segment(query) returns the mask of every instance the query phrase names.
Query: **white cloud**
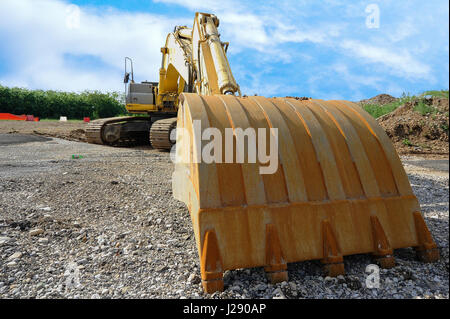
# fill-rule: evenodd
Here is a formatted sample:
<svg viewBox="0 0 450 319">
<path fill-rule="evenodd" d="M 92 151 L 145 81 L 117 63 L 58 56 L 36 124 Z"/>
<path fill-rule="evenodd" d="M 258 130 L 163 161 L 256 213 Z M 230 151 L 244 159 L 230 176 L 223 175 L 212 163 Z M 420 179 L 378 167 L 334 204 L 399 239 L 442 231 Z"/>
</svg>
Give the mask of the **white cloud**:
<svg viewBox="0 0 450 319">
<path fill-rule="evenodd" d="M 0 79 L 0 83 L 7 85 L 18 85 L 35 88 L 70 90 L 96 89 L 105 90 L 122 90 L 123 57 L 130 56 L 134 59 L 137 80 L 158 80 L 158 73 L 161 56 L 159 49 L 164 44 L 165 38 L 175 25 L 192 25 L 194 15 L 188 19 L 170 18 L 160 15 L 119 12 L 111 8 L 103 11 L 90 7 L 78 7 L 60 0 L 1 0 L 0 5 L 0 27 L 11 35 L 8 51 L 13 71 Z M 327 33 L 316 29 L 305 31 L 292 26 L 279 16 L 271 15 L 266 11 L 260 15 L 252 13 L 237 1 L 194 1 L 164 0 L 163 2 L 183 5 L 193 10 L 202 10 L 210 12 L 217 12 L 221 23 L 222 40 L 231 42 L 230 54 L 238 54 L 248 49 L 260 52 L 259 60 L 263 63 L 272 63 L 276 61 L 289 62 L 292 56 L 289 52 L 278 48 L 279 44 L 291 42 L 323 42 Z M 102 62 L 105 68 L 99 69 L 79 69 L 69 66 L 64 56 L 69 53 L 73 56 L 91 56 Z M 73 17 L 74 12 L 80 16 Z"/>
<path fill-rule="evenodd" d="M 222 22 L 221 31 L 232 44 L 230 54 L 237 54 L 247 49 L 260 51 L 259 60 L 276 62 L 291 63 L 299 47 L 291 48 L 287 45 L 298 43 L 310 43 L 319 45 L 318 50 L 346 56 L 350 64 L 354 60 L 363 65 L 371 65 L 374 70 L 380 70 L 387 76 L 396 76 L 405 77 L 411 80 L 424 80 L 435 81 L 430 65 L 420 59 L 424 53 L 430 49 L 426 41 L 421 43 L 415 39 L 417 46 L 402 42 L 416 35 L 421 25 L 415 17 L 402 12 L 404 18 L 394 22 L 389 22 L 386 16 L 387 5 L 381 4 L 381 12 L 383 20 L 382 28 L 371 33 L 365 26 L 365 3 L 355 3 L 351 4 L 341 1 L 327 1 L 319 5 L 304 1 L 266 1 L 255 7 L 254 4 L 238 2 L 233 0 L 209 1 L 157 0 L 161 2 L 180 5 L 192 10 L 209 10 L 217 13 Z M 324 15 L 322 19 L 318 16 L 312 25 L 308 19 L 308 15 L 317 15 L 318 9 Z M 360 24 L 347 22 L 355 18 Z M 414 7 L 405 6 L 409 10 Z M 333 13 L 335 17 L 330 19 Z M 338 15 L 343 14 L 345 18 Z"/>
<path fill-rule="evenodd" d="M 222 13 L 228 11 L 242 11 L 244 8 L 240 1 L 232 0 L 191 0 L 187 1 L 183 0 L 155 0 L 154 2 L 164 3 L 169 4 L 174 4 L 182 6 L 194 11 L 216 13 L 220 12 Z"/>
<path fill-rule="evenodd" d="M 365 59 L 368 63 L 377 63 L 388 67 L 395 73 L 400 76 L 404 76 L 412 78 L 423 78 L 430 79 L 431 75 L 429 66 L 422 63 L 413 58 L 406 48 L 398 51 L 398 53 L 388 49 L 381 47 L 365 44 L 358 41 L 350 40 L 346 40 L 342 42 L 341 47 L 349 51 L 349 53 L 359 58 Z"/>
<path fill-rule="evenodd" d="M 406 39 L 411 37 L 416 34 L 417 34 L 418 31 L 415 22 L 412 17 L 406 17 L 405 20 L 400 22 L 395 28 L 393 32 L 388 35 L 388 38 L 393 42 L 398 42 Z"/>
<path fill-rule="evenodd" d="M 74 6 L 58 0 L 32 0 L 17 1 L 1 0 L 0 6 L 0 33 L 9 39 L 6 49 L 12 71 L 0 80 L 2 84 L 18 83 L 33 88 L 72 90 L 97 89 L 104 90 L 123 90 L 121 82 L 123 74 L 124 56 L 131 56 L 134 60 L 137 80 L 158 80 L 158 74 L 161 58 L 160 47 L 164 45 L 165 38 L 175 25 L 187 22 L 156 15 L 123 13 L 112 9 L 102 12 L 86 8 L 80 7 L 79 25 L 69 23 Z M 72 56 L 90 56 L 101 62 L 103 68 L 79 69 L 68 64 L 65 58 L 66 53 Z"/>
<path fill-rule="evenodd" d="M 198 0 L 152 0 L 169 6 L 178 5 L 188 9 L 188 14 L 181 17 L 169 17 L 164 15 L 129 12 L 123 12 L 110 8 L 80 7 L 79 24 L 67 23 L 72 8 L 67 0 L 0 0 L 0 39 L 2 43 L 0 57 L 6 58 L 9 74 L 0 74 L 0 83 L 9 86 L 16 85 L 48 89 L 79 90 L 87 89 L 122 90 L 123 56 L 133 57 L 135 64 L 135 79 L 157 81 L 161 57 L 159 49 L 164 43 L 167 33 L 172 31 L 175 25 L 192 25 L 195 11 L 215 13 L 219 17 L 221 40 L 230 42 L 229 57 L 234 74 L 245 93 L 277 95 L 274 89 L 291 94 L 308 95 L 332 97 L 358 95 L 368 91 L 410 90 L 414 83 L 448 85 L 448 68 L 448 43 L 448 5 L 404 4 L 380 0 L 381 18 L 380 29 L 366 29 L 365 24 L 365 2 L 350 3 L 344 0 L 319 2 L 302 0 L 265 1 L 256 3 L 233 0 L 210 1 Z M 334 83 L 332 71 L 348 82 L 348 90 L 341 92 L 319 89 L 324 85 Z M 74 59 L 78 57 L 91 57 L 100 63 L 90 70 L 86 64 L 68 63 L 67 54 Z"/>
<path fill-rule="evenodd" d="M 336 24 L 323 24 L 312 27 L 304 24 L 299 18 L 300 11 L 291 9 L 298 4 L 298 2 L 284 1 L 280 3 L 266 2 L 258 3 L 258 5 L 232 0 L 210 0 L 206 1 L 200 0 L 185 1 L 181 0 L 156 0 L 156 2 L 179 5 L 187 8 L 193 11 L 205 11 L 216 14 L 220 21 L 220 31 L 224 40 L 232 42 L 232 45 L 237 47 L 239 51 L 246 48 L 250 48 L 264 52 L 270 50 L 274 53 L 279 51 L 274 50 L 279 44 L 290 43 L 310 42 L 317 43 L 324 42 L 327 38 L 338 36 L 340 31 L 340 26 Z M 295 11 L 296 14 L 291 14 Z"/>
</svg>

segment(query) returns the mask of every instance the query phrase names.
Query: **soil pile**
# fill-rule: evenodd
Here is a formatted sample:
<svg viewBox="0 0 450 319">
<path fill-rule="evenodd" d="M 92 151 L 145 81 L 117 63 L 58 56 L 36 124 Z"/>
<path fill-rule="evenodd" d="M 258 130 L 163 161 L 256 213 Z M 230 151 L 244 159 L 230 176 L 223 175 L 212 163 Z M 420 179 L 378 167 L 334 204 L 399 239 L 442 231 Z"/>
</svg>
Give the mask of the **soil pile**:
<svg viewBox="0 0 450 319">
<path fill-rule="evenodd" d="M 406 103 L 392 112 L 378 118 L 378 122 L 384 129 L 393 142 L 398 152 L 404 154 L 449 154 L 448 136 L 449 130 L 449 106 L 448 99 L 436 97 L 426 98 L 416 99 Z M 429 111 L 424 113 L 423 109 Z"/>
<path fill-rule="evenodd" d="M 378 104 L 382 105 L 391 103 L 396 101 L 398 99 L 388 94 L 380 94 L 376 96 L 369 99 L 362 100 L 358 103 L 363 104 Z"/>
</svg>

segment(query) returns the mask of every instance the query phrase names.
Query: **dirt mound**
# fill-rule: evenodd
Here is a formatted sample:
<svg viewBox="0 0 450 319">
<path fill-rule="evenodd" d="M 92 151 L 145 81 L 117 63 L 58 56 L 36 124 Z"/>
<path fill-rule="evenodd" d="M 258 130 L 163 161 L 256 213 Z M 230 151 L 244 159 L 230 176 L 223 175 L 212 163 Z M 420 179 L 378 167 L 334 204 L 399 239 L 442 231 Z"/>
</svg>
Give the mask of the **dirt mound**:
<svg viewBox="0 0 450 319">
<path fill-rule="evenodd" d="M 309 100 L 312 98 L 310 97 L 302 97 L 288 96 L 284 97 L 287 98 L 291 98 L 302 101 L 305 100 Z"/>
<path fill-rule="evenodd" d="M 449 120 L 448 109 L 449 111 L 448 99 L 432 97 L 425 99 L 418 99 L 407 102 L 392 112 L 378 118 L 378 122 L 384 129 L 393 142 L 398 152 L 405 154 L 411 153 L 422 154 L 448 154 L 449 150 L 448 140 L 449 126 Z M 417 109 L 421 107 L 422 113 Z M 429 110 L 426 113 L 422 110 Z"/>
<path fill-rule="evenodd" d="M 34 130 L 33 133 L 37 135 L 41 135 L 46 136 L 59 138 L 73 141 L 77 141 L 86 142 L 85 130 L 83 129 L 74 129 L 76 130 L 64 131 L 42 131 Z"/>
<path fill-rule="evenodd" d="M 86 141 L 85 130 L 83 129 L 78 129 L 70 131 L 69 136 L 71 139 L 75 140 L 84 141 L 84 142 Z"/>
<path fill-rule="evenodd" d="M 377 104 L 382 105 L 391 103 L 396 101 L 398 99 L 388 94 L 380 94 L 376 96 L 369 99 L 362 100 L 358 103 L 363 104 Z"/>
</svg>

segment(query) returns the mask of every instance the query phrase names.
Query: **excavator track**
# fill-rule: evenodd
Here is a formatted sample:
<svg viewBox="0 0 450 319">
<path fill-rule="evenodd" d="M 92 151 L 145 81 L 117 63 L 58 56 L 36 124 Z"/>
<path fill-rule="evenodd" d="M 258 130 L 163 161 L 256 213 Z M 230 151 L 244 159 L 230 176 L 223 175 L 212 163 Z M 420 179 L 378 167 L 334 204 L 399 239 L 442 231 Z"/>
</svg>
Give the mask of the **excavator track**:
<svg viewBox="0 0 450 319">
<path fill-rule="evenodd" d="M 151 125 L 151 117 L 138 117 L 132 116 L 130 117 L 119 117 L 107 118 L 95 120 L 89 123 L 86 129 L 86 136 L 88 143 L 100 144 L 104 145 L 125 146 L 148 143 L 148 139 L 147 138 L 149 129 Z"/>
<path fill-rule="evenodd" d="M 155 121 L 151 127 L 150 132 L 150 141 L 153 148 L 160 150 L 170 150 L 175 143 L 175 141 L 172 141 L 170 137 L 171 131 L 175 129 L 177 122 L 177 118 L 175 117 L 173 118 L 169 118 Z"/>
</svg>

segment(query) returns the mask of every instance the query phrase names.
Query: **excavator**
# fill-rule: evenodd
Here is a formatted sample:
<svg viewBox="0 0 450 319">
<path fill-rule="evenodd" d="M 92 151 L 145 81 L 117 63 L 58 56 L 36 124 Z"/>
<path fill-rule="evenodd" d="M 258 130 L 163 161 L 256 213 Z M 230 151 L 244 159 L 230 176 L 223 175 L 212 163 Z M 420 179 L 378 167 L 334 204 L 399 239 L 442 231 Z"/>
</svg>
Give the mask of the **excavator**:
<svg viewBox="0 0 450 319">
<path fill-rule="evenodd" d="M 166 150 L 176 145 L 174 171 L 172 175 L 172 191 L 175 198 L 185 203 L 190 213 L 198 251 L 202 283 L 205 293 L 224 290 L 223 271 L 263 266 L 269 280 L 274 283 L 288 280 L 287 263 L 315 260 L 322 262 L 325 275 L 336 276 L 345 273 L 344 256 L 370 253 L 379 267 L 390 268 L 395 266 L 394 249 L 413 246 L 420 261 L 433 262 L 439 259 L 439 250 L 428 228 L 399 157 L 391 141 L 373 117 L 356 104 L 348 101 L 284 97 L 241 96 L 240 89 L 234 78 L 226 55 L 229 43 L 221 42 L 218 30 L 219 20 L 214 14 L 196 13 L 192 28 L 177 27 L 168 35 L 162 54 L 159 83 L 134 83 L 133 74 L 127 97 L 127 110 L 132 113 L 144 113 L 148 115 L 93 121 L 88 132 L 91 141 L 104 144 L 127 143 L 150 136 L 150 141 L 154 148 Z M 254 161 L 248 148 L 239 146 L 238 139 L 253 129 L 256 135 L 247 134 L 247 146 L 253 146 L 264 155 L 271 151 L 270 143 L 252 143 L 276 136 L 275 142 L 276 167 L 268 174 L 260 171 L 267 163 L 259 158 Z M 214 143 L 214 161 L 201 159 L 210 143 Z M 205 140 L 204 131 L 212 128 L 214 141 Z M 219 137 L 228 133 L 232 138 L 231 143 L 221 143 Z M 129 81 L 129 73 L 125 74 L 125 82 Z"/>
<path fill-rule="evenodd" d="M 159 71 L 160 82 L 148 82 L 134 83 L 133 61 L 126 56 L 124 82 L 126 86 L 131 77 L 126 96 L 126 108 L 129 113 L 147 115 L 143 116 L 117 117 L 95 120 L 89 123 L 86 130 L 87 142 L 110 145 L 127 145 L 145 142 L 148 138 L 153 148 L 161 150 L 170 150 L 176 141 L 171 136 L 171 132 L 175 132 L 180 94 L 184 92 L 195 93 L 203 95 L 232 94 L 241 94 L 239 87 L 233 77 L 226 57 L 226 53 L 229 43 L 221 42 L 217 30 L 219 19 L 211 14 L 197 13 L 193 29 L 183 26 L 176 26 L 173 32 L 168 34 L 165 45 L 161 48 L 162 58 L 161 67 Z M 131 63 L 131 73 L 127 72 L 127 61 Z M 216 64 L 212 65 L 212 58 Z M 206 23 L 209 19 L 212 23 Z M 207 25 L 208 30 L 204 29 Z"/>
</svg>

